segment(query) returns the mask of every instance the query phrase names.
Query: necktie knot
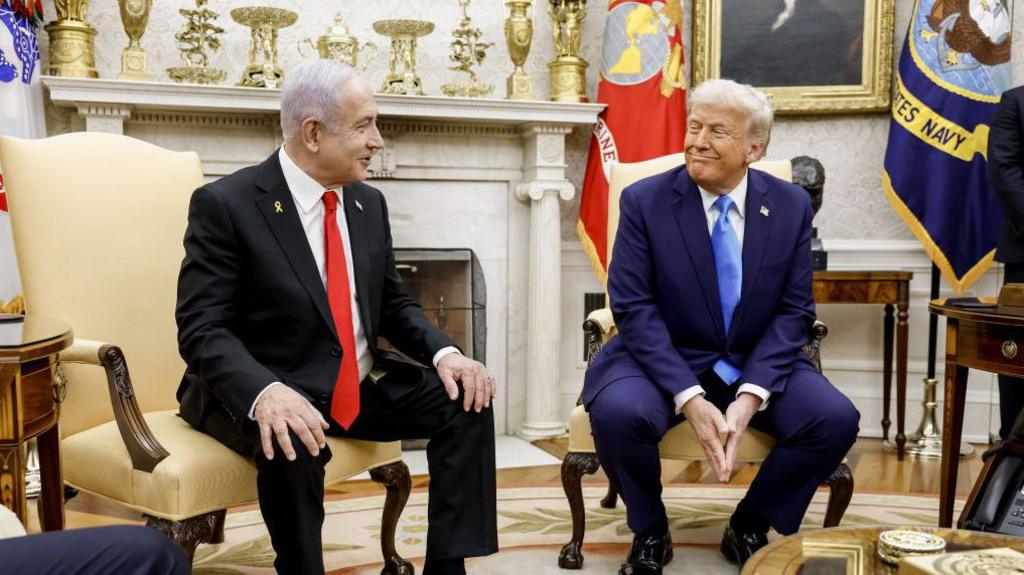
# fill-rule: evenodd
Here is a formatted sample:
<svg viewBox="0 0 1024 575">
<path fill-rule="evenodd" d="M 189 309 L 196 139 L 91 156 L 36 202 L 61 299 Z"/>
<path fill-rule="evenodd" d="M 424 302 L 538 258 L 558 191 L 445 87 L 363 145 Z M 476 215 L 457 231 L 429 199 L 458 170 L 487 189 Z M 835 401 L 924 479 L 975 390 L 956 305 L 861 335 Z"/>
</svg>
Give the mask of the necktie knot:
<svg viewBox="0 0 1024 575">
<path fill-rule="evenodd" d="M 324 201 L 325 208 L 328 213 L 332 213 L 336 211 L 338 202 L 338 197 L 335 191 L 331 190 L 326 190 L 322 197 L 323 203 Z"/>
<path fill-rule="evenodd" d="M 718 208 L 720 215 L 727 215 L 729 211 L 734 203 L 730 197 L 726 195 L 723 195 L 716 199 L 713 205 Z"/>
</svg>

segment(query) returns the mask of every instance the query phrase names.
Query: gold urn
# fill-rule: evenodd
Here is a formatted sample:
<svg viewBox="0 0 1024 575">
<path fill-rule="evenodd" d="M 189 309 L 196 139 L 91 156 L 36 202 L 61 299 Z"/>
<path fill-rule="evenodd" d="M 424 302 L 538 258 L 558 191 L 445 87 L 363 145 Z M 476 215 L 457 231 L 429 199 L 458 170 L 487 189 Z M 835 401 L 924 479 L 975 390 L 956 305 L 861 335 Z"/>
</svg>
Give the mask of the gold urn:
<svg viewBox="0 0 1024 575">
<path fill-rule="evenodd" d="M 152 78 L 147 69 L 147 54 L 140 44 L 140 40 L 146 29 L 153 0 L 118 0 L 121 18 L 124 29 L 129 38 L 129 44 L 122 52 L 122 63 L 121 72 L 118 76 L 119 79 L 142 80 L 151 80 Z"/>
<path fill-rule="evenodd" d="M 507 79 L 507 99 L 534 99 L 532 79 L 525 71 L 524 66 L 531 48 L 534 27 L 532 18 L 529 14 L 529 9 L 532 5 L 532 0 L 509 0 L 506 4 L 510 11 L 510 15 L 505 22 L 504 33 L 509 54 L 515 68 L 513 72 Z"/>
<path fill-rule="evenodd" d="M 88 0 L 55 0 L 54 4 L 57 14 L 57 20 L 49 23 L 44 27 L 50 38 L 48 53 L 50 62 L 44 73 L 54 76 L 81 77 L 98 78 L 98 73 L 95 67 L 94 41 L 97 31 L 85 20 L 88 9 Z"/>
<path fill-rule="evenodd" d="M 320 58 L 335 60 L 364 71 L 368 62 L 373 60 L 378 55 L 378 49 L 376 45 L 370 42 L 361 43 L 359 39 L 349 33 L 340 13 L 334 16 L 333 23 L 329 25 L 325 33 L 319 37 L 315 43 L 309 38 L 302 39 L 298 45 L 298 50 L 303 57 L 309 57 L 302 47 L 307 46 L 315 49 Z M 364 56 L 362 66 L 359 65 L 360 56 Z"/>
</svg>

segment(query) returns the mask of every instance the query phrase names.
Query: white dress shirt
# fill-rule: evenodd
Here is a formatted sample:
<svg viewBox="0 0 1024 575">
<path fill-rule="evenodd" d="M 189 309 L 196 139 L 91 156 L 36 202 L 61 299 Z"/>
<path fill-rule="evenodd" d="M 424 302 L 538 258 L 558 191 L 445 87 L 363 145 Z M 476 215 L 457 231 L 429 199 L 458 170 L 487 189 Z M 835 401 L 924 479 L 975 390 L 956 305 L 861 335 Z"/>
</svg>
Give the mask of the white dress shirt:
<svg viewBox="0 0 1024 575">
<path fill-rule="evenodd" d="M 297 208 L 299 217 L 323 283 L 326 289 L 326 279 L 324 237 L 324 217 L 326 209 L 322 200 L 325 189 L 295 164 L 282 146 L 279 151 L 279 159 L 285 180 Z M 335 189 L 339 199 L 336 215 L 338 227 L 341 233 L 350 289 L 352 316 L 359 381 L 364 380 L 373 368 L 373 358 L 371 354 L 359 311 L 350 239 L 344 207 L 344 189 Z M 253 419 L 256 404 L 267 390 L 282 383 L 275 381 L 266 386 L 256 397 L 249 411 L 249 418 Z M 449 353 L 458 352 L 457 348 L 449 346 L 438 351 L 433 358 L 435 368 L 441 358 Z"/>
<path fill-rule="evenodd" d="M 735 231 L 739 245 L 742 251 L 745 223 L 745 202 L 747 191 L 747 174 L 743 178 L 735 188 L 726 194 L 733 200 L 729 214 L 729 222 Z M 720 215 L 719 210 L 714 204 L 720 196 L 698 186 L 701 196 L 710 235 Z M 767 389 L 752 383 L 746 382 L 737 387 L 737 396 L 742 393 L 749 393 L 760 397 L 762 401 L 759 411 L 763 410 L 767 407 L 770 393 Z M 699 385 L 695 385 L 678 394 L 674 398 L 676 413 L 680 413 L 683 407 L 689 400 L 698 395 L 705 396 L 705 390 Z"/>
</svg>

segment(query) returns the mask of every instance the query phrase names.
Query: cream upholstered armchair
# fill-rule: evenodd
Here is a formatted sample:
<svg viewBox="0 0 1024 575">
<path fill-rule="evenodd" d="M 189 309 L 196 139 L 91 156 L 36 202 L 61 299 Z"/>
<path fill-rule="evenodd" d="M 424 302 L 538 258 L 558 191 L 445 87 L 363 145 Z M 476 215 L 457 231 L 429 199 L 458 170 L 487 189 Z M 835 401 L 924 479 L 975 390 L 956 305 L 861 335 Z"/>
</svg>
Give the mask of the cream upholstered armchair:
<svg viewBox="0 0 1024 575">
<path fill-rule="evenodd" d="M 255 464 L 178 418 L 175 392 L 185 367 L 178 353 L 174 316 L 177 276 L 184 253 L 182 244 L 190 195 L 204 180 L 197 154 L 172 152 L 129 137 L 98 133 L 73 133 L 40 140 L 0 139 L 0 158 L 7 184 L 11 218 L 28 313 L 58 317 L 72 324 L 79 339 L 61 357 L 61 368 L 67 380 L 67 395 L 61 407 L 62 460 L 65 483 L 141 511 L 149 524 L 176 540 L 191 557 L 199 542 L 222 542 L 225 509 L 257 501 Z M 401 460 L 400 444 L 328 438 L 334 456 L 326 468 L 326 483 L 338 482 L 369 469 L 372 478 L 388 487 L 381 538 L 387 573 L 411 573 L 411 565 L 394 552 L 394 532 L 411 487 L 408 469 Z"/>
<path fill-rule="evenodd" d="M 583 562 L 582 546 L 585 529 L 585 516 L 581 483 L 583 474 L 594 474 L 599 466 L 591 432 L 589 416 L 582 405 L 577 405 L 571 413 L 569 428 L 569 448 L 561 469 L 562 482 L 570 507 L 572 519 L 572 538 L 561 550 L 558 561 L 559 566 L 566 569 L 581 569 Z M 610 262 L 619 216 L 619 198 L 623 189 L 636 181 L 671 169 L 684 163 L 684 154 L 678 153 L 641 162 L 613 164 L 610 176 L 608 212 L 607 255 Z M 670 429 L 658 445 L 662 459 L 681 460 L 704 460 L 705 456 L 699 440 L 688 421 Z M 826 482 L 830 491 L 824 527 L 838 526 L 852 496 L 854 477 L 844 461 Z M 616 332 L 612 312 L 608 307 L 591 312 L 583 325 L 587 346 L 587 359 L 592 359 Z M 774 447 L 773 437 L 749 427 L 737 448 L 737 463 L 751 463 L 763 461 Z M 820 345 L 828 330 L 822 322 L 815 322 L 805 351 L 820 372 Z M 792 182 L 792 167 L 790 161 L 762 161 L 751 166 Z M 618 495 L 610 485 L 607 494 L 601 501 L 602 508 L 615 508 Z"/>
</svg>

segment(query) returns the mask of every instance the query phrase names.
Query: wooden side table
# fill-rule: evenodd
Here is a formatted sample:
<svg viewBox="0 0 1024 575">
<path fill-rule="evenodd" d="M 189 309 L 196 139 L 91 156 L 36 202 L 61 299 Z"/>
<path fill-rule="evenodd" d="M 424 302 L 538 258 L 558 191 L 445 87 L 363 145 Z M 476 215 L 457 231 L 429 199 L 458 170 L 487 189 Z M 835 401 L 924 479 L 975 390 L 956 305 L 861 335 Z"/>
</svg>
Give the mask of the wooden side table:
<svg viewBox="0 0 1024 575">
<path fill-rule="evenodd" d="M 770 543 L 752 556 L 743 567 L 741 575 L 833 575 L 838 573 L 868 575 L 894 575 L 898 569 L 883 562 L 877 556 L 877 537 L 881 532 L 898 527 L 875 527 L 835 528 L 803 531 Z M 1024 551 L 1024 539 L 999 534 L 929 527 L 910 527 L 916 530 L 931 532 L 944 538 L 947 543 L 947 552 L 952 552 L 1001 547 L 1008 547 L 1018 551 Z"/>
<path fill-rule="evenodd" d="M 990 309 L 959 308 L 947 305 L 945 298 L 930 302 L 929 312 L 947 317 L 944 399 L 943 412 L 939 526 L 951 527 L 956 489 L 969 368 L 1017 377 L 1024 377 L 1024 355 L 1019 348 L 1024 345 L 1024 315 L 998 313 L 994 306 Z M 995 304 L 995 298 L 979 298 L 984 303 Z"/>
<path fill-rule="evenodd" d="M 905 454 L 906 437 L 904 433 L 908 345 L 909 284 L 913 276 L 913 272 L 891 271 L 815 271 L 813 278 L 813 293 L 816 303 L 867 304 L 884 304 L 883 363 L 883 418 L 881 422 L 884 441 L 889 438 L 891 390 L 893 367 L 894 320 L 893 307 L 897 310 L 895 326 L 896 386 L 897 426 L 895 440 L 898 460 L 902 461 Z"/>
<path fill-rule="evenodd" d="M 59 406 L 64 390 L 57 369 L 59 352 L 70 346 L 73 340 L 72 330 L 67 323 L 46 317 L 26 316 L 21 321 L 0 323 L 0 502 L 12 510 L 23 523 L 27 524 L 27 503 L 25 491 L 25 443 L 32 438 L 37 438 L 42 486 L 38 502 L 41 527 L 45 531 L 64 529 L 63 485 L 60 459 Z"/>
</svg>

